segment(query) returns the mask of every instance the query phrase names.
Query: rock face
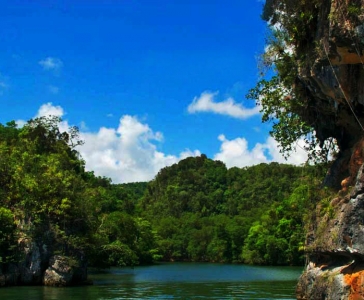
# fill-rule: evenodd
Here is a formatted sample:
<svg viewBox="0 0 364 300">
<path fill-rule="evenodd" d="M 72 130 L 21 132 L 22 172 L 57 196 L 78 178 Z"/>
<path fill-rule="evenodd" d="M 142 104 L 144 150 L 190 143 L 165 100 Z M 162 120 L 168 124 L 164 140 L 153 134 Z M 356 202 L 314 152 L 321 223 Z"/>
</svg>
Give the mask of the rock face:
<svg viewBox="0 0 364 300">
<path fill-rule="evenodd" d="M 22 262 L 17 265 L 19 271 L 19 275 L 18 280 L 24 284 L 28 285 L 31 284 L 40 284 L 42 281 L 42 277 L 44 269 L 45 262 L 48 258 L 49 254 L 46 247 L 41 247 L 35 242 L 28 240 L 20 240 L 20 247 L 23 251 L 25 258 Z M 17 268 L 14 264 L 14 270 Z"/>
<path fill-rule="evenodd" d="M 25 285 L 38 285 L 55 286 L 60 287 L 73 285 L 88 284 L 87 279 L 87 265 L 85 261 L 81 256 L 77 258 L 57 255 L 52 255 L 52 252 L 47 245 L 41 242 L 32 241 L 29 239 L 21 239 L 18 241 L 19 249 L 22 253 L 23 258 L 17 263 L 10 263 L 5 265 L 2 270 L 0 267 L 0 286 Z"/>
<path fill-rule="evenodd" d="M 328 299 L 332 300 L 347 299 L 364 299 L 364 137 L 364 0 L 325 0 L 315 7 L 315 24 L 310 30 L 307 45 L 299 44 L 297 51 L 309 53 L 302 62 L 296 82 L 297 88 L 307 95 L 308 110 L 304 118 L 310 123 L 314 123 L 318 137 L 323 139 L 334 136 L 341 150 L 325 181 L 326 185 L 340 190 L 338 196 L 332 199 L 330 205 L 325 212 L 319 204 L 310 222 L 310 231 L 307 236 L 306 245 L 308 256 L 308 264 L 297 285 L 297 299 Z"/>
<path fill-rule="evenodd" d="M 74 284 L 78 284 L 82 282 L 86 282 L 87 278 L 87 273 L 85 272 L 86 268 L 83 268 L 83 270 L 80 270 L 79 262 L 75 260 L 68 257 L 56 255 L 58 256 L 52 256 L 49 262 L 49 266 L 46 270 L 44 274 L 43 281 L 44 285 L 49 286 L 69 286 Z"/>
<path fill-rule="evenodd" d="M 305 57 L 299 72 L 297 83 L 307 94 L 311 108 L 307 110 L 306 120 L 314 124 L 319 138 L 323 139 L 329 136 L 334 137 L 342 150 L 351 149 L 363 133 L 364 115 L 364 70 L 363 66 L 364 62 L 364 34 L 363 27 L 364 15 L 362 9 L 364 5 L 364 1 L 324 0 L 320 5 L 317 13 L 316 30 L 311 33 L 311 42 L 302 50 L 312 54 Z M 349 158 L 351 153 L 342 153 Z"/>
<path fill-rule="evenodd" d="M 307 267 L 300 279 L 297 288 L 297 299 L 329 299 L 333 300 L 346 299 L 364 299 L 364 185 L 364 165 L 362 165 L 358 173 L 356 184 L 350 194 L 334 199 L 331 204 L 333 208 L 331 216 L 327 215 L 317 218 L 316 222 L 313 222 L 313 226 L 318 226 L 313 230 L 308 238 L 307 246 L 310 253 Z"/>
<path fill-rule="evenodd" d="M 329 212 L 323 214 L 320 206 L 318 206 L 311 222 L 311 230 L 307 237 L 306 245 L 308 253 L 308 264 L 297 285 L 297 299 L 328 299 L 332 300 L 347 299 L 351 300 L 364 299 L 364 180 L 363 147 L 364 139 L 362 139 L 352 148 L 352 157 L 348 164 L 349 168 L 351 174 L 357 173 L 356 179 L 350 180 L 354 186 L 345 187 L 339 192 L 338 197 L 331 200 Z"/>
</svg>

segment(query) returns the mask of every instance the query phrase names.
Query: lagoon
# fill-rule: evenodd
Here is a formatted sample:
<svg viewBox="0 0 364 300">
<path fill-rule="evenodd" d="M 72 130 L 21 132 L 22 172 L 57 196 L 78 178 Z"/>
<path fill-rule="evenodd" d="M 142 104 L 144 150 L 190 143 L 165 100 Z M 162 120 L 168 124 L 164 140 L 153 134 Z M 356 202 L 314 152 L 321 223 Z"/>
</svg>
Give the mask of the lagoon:
<svg viewBox="0 0 364 300">
<path fill-rule="evenodd" d="M 302 271 L 302 267 L 265 267 L 234 264 L 190 263 L 165 263 L 149 266 L 143 266 L 132 268 L 112 268 L 107 270 L 90 272 L 89 278 L 93 280 L 95 285 L 66 288 L 34 287 L 9 287 L 0 289 L 0 299 L 17 300 L 55 300 L 62 299 L 83 300 L 148 299 L 245 299 L 249 300 L 256 299 L 266 300 L 277 299 L 295 299 L 295 287 L 298 278 Z"/>
</svg>

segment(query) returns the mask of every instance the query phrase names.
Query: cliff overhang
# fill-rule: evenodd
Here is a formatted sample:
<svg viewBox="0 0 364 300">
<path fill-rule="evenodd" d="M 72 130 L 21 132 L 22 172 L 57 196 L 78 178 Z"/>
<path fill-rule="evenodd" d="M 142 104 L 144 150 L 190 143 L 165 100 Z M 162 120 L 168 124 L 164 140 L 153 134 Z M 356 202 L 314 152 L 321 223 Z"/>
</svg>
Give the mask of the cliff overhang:
<svg viewBox="0 0 364 300">
<path fill-rule="evenodd" d="M 297 288 L 297 299 L 364 299 L 364 118 L 364 0 L 330 0 L 318 1 L 266 0 L 263 17 L 272 24 L 281 25 L 290 39 L 285 41 L 291 44 L 293 51 L 292 58 L 297 69 L 291 72 L 288 63 L 281 70 L 277 67 L 279 75 L 285 77 L 287 73 L 294 76 L 293 91 L 300 104 L 291 107 L 300 119 L 313 128 L 317 138 L 322 144 L 329 139 L 335 139 L 339 151 L 323 184 L 339 193 L 330 201 L 329 207 L 323 210 L 320 203 L 312 214 L 308 225 L 308 232 L 305 245 L 308 261 L 306 268 L 299 281 Z"/>
</svg>

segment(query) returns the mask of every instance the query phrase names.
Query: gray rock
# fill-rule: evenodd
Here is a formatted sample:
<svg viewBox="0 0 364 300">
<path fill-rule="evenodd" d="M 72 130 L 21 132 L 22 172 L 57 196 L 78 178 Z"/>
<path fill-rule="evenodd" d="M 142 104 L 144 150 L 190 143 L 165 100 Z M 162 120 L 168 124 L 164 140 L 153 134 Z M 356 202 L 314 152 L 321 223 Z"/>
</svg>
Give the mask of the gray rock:
<svg viewBox="0 0 364 300">
<path fill-rule="evenodd" d="M 323 216 L 319 204 L 312 219 L 306 241 L 308 263 L 297 285 L 297 299 L 330 300 L 355 299 L 364 299 L 364 143 L 362 126 L 364 125 L 364 70 L 363 66 L 364 56 L 364 0 L 353 1 L 324 0 L 316 8 L 316 22 L 311 37 L 304 50 L 307 55 L 305 64 L 300 68 L 297 83 L 301 85 L 309 100 L 310 109 L 304 117 L 307 122 L 314 125 L 319 140 L 323 141 L 328 137 L 334 137 L 340 147 L 341 151 L 333 164 L 325 181 L 325 185 L 337 190 L 342 189 L 331 203 L 334 214 Z M 350 13 L 349 8 L 351 4 L 358 8 L 358 14 Z"/>
<path fill-rule="evenodd" d="M 56 255 L 57 256 L 52 256 L 49 262 L 49 266 L 46 270 L 44 274 L 43 281 L 44 285 L 49 286 L 56 286 L 60 287 L 65 286 L 69 286 L 75 283 L 74 278 L 79 268 L 79 262 L 72 258 L 64 256 Z"/>
<path fill-rule="evenodd" d="M 41 282 L 44 269 L 42 269 L 42 262 L 44 259 L 41 253 L 41 247 L 34 242 L 27 240 L 24 246 L 25 260 L 19 264 L 20 270 L 20 280 L 19 278 L 20 283 L 28 285 L 33 284 L 40 284 Z"/>
<path fill-rule="evenodd" d="M 3 268 L 0 267 L 0 286 L 27 285 L 67 286 L 86 283 L 91 284 L 87 280 L 87 267 L 86 260 L 81 256 L 78 258 L 73 258 L 65 256 L 55 255 L 51 255 L 51 251 L 52 247 L 47 246 L 42 239 L 36 241 L 29 238 L 24 235 L 18 241 L 19 250 L 23 258 L 22 260 L 16 263 L 10 263 L 3 266 Z M 44 235 L 46 238 L 49 233 L 45 231 Z"/>
</svg>

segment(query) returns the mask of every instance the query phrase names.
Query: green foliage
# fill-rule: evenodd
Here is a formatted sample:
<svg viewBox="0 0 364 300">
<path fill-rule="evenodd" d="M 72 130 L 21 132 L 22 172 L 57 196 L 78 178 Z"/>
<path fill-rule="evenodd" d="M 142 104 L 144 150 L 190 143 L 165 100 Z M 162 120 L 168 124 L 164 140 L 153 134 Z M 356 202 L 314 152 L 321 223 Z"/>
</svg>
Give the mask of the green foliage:
<svg viewBox="0 0 364 300">
<path fill-rule="evenodd" d="M 268 22 L 271 30 L 270 35 L 267 40 L 266 50 L 261 59 L 262 78 L 252 90 L 248 93 L 247 98 L 253 99 L 261 108 L 263 122 L 273 122 L 271 134 L 279 143 L 281 153 L 287 157 L 296 146 L 298 139 L 306 139 L 306 150 L 309 154 L 309 159 L 316 162 L 327 162 L 329 150 L 334 150 L 336 146 L 332 139 L 339 137 L 333 131 L 325 130 L 318 130 L 322 127 L 320 115 L 325 115 L 328 119 L 326 127 L 334 127 L 334 112 L 332 112 L 333 118 L 328 117 L 332 111 L 324 107 L 318 111 L 314 104 L 315 98 L 312 89 L 307 87 L 304 78 L 316 59 L 318 54 L 316 40 L 319 12 L 322 4 L 316 0 L 312 1 L 302 0 L 297 1 L 287 0 L 282 1 L 274 0 L 267 0 L 264 6 L 262 18 Z"/>
<path fill-rule="evenodd" d="M 353 0 L 351 1 L 340 5 L 339 10 L 340 8 L 341 17 L 347 22 L 351 22 L 352 28 L 354 28 L 359 25 L 359 27 L 362 23 L 363 10 L 362 6 L 362 2 L 359 0 Z"/>
<path fill-rule="evenodd" d="M 40 240 L 54 253 L 75 257 L 87 255 L 90 265 L 100 267 L 148 264 L 158 260 L 165 260 L 229 262 L 242 262 L 260 264 L 302 264 L 303 219 L 313 199 L 315 179 L 323 175 L 319 167 L 308 166 L 299 167 L 275 163 L 258 165 L 247 168 L 233 168 L 228 170 L 222 162 L 209 159 L 204 155 L 187 158 L 172 166 L 162 169 L 152 182 L 113 185 L 109 178 L 95 176 L 93 172 L 85 171 L 83 161 L 74 147 L 80 143 L 74 128 L 69 133 L 59 131 L 59 118 L 42 118 L 32 120 L 19 130 L 13 122 L 0 126 L 0 262 L 6 263 L 16 257 L 17 249 L 16 235 L 33 240 Z"/>
<path fill-rule="evenodd" d="M 332 195 L 325 197 L 324 198 L 320 200 L 319 205 L 320 217 L 324 217 L 325 215 L 329 218 L 327 219 L 333 219 L 335 215 L 335 210 L 333 206 L 331 205 Z"/>
<path fill-rule="evenodd" d="M 273 203 L 268 211 L 263 214 L 258 222 L 250 228 L 249 234 L 242 250 L 242 258 L 245 263 L 256 264 L 285 265 L 283 264 L 296 265 L 303 264 L 303 252 L 305 220 L 306 216 L 310 214 L 310 209 L 313 209 L 314 205 L 317 201 L 317 187 L 302 182 L 293 192 L 290 196 L 279 203 Z"/>
<path fill-rule="evenodd" d="M 150 223 L 142 218 L 135 218 L 125 212 L 115 211 L 102 217 L 102 221 L 96 233 L 96 240 L 93 245 L 99 245 L 92 250 L 96 251 L 91 254 L 91 261 L 93 265 L 105 267 L 108 266 L 115 266 L 136 265 L 142 263 L 150 263 L 159 258 L 155 240 L 156 238 L 155 234 L 152 230 Z"/>
<path fill-rule="evenodd" d="M 5 126 L 0 124 L 0 251 L 1 262 L 6 262 L 16 251 L 14 219 L 23 238 L 42 241 L 54 253 L 76 257 L 86 254 L 95 265 L 99 254 L 101 266 L 149 263 L 159 256 L 155 246 L 155 236 L 149 223 L 131 215 L 134 211 L 135 204 L 145 188 L 145 184 L 136 184 L 128 189 L 119 185 L 112 186 L 110 179 L 97 177 L 91 172 L 85 172 L 84 162 L 75 148 L 83 143 L 78 138 L 78 131 L 76 127 L 70 127 L 67 133 L 59 130 L 60 119 L 56 117 L 37 118 L 26 123 L 23 128 L 17 128 L 15 122 L 9 122 Z"/>
<path fill-rule="evenodd" d="M 349 4 L 347 8 L 347 11 L 349 15 L 357 16 L 357 15 L 361 14 L 362 11 L 360 6 L 356 4 Z"/>
<path fill-rule="evenodd" d="M 161 170 L 154 180 L 149 183 L 141 203 L 143 216 L 151 222 L 157 233 L 157 243 L 163 260 L 177 260 L 235 262 L 242 262 L 258 264 L 303 264 L 302 246 L 304 241 L 304 220 L 307 208 L 313 206 L 315 186 L 325 170 L 320 166 L 311 166 L 297 167 L 275 163 L 258 165 L 241 169 L 235 168 L 228 170 L 219 162 L 213 162 L 204 156 L 184 160 L 172 166 Z"/>
<path fill-rule="evenodd" d="M 106 257 L 106 261 L 103 261 L 102 264 L 103 267 L 108 266 L 126 266 L 130 265 L 132 266 L 137 264 L 138 260 L 138 258 L 134 252 L 126 245 L 122 243 L 118 240 L 117 240 L 113 242 L 102 246 L 102 250 L 101 255 L 102 257 L 102 255 Z"/>
<path fill-rule="evenodd" d="M 302 44 L 312 42 L 314 36 L 316 25 L 316 20 L 321 2 L 317 0 L 300 0 L 296 1 L 288 0 L 267 0 L 264 6 L 262 17 L 265 21 L 269 21 L 272 26 L 279 24 L 281 28 L 280 30 L 284 31 L 289 37 L 290 42 L 294 44 L 297 47 L 302 47 Z"/>
<path fill-rule="evenodd" d="M 256 100 L 257 104 L 261 106 L 262 118 L 262 122 L 273 122 L 272 130 L 269 132 L 279 144 L 282 147 L 280 152 L 287 156 L 296 147 L 295 143 L 299 138 L 304 137 L 313 131 L 313 128 L 308 125 L 300 118 L 299 113 L 305 109 L 305 103 L 295 97 L 292 90 L 285 87 L 290 84 L 285 85 L 278 76 L 273 76 L 269 81 L 262 79 L 255 88 L 251 90 L 247 97 Z"/>
<path fill-rule="evenodd" d="M 203 216 L 221 213 L 224 208 L 222 202 L 225 184 L 227 168 L 222 162 L 209 160 L 204 154 L 196 158 L 191 157 L 183 160 L 176 164 L 161 170 L 153 181 L 149 183 L 145 194 L 141 203 L 141 210 L 147 211 L 152 215 L 159 215 L 162 213 L 166 216 L 171 216 L 179 218 L 185 212 L 196 212 Z"/>
<path fill-rule="evenodd" d="M 14 246 L 15 240 L 15 231 L 14 216 L 10 210 L 6 208 L 2 207 L 0 207 L 0 264 L 3 263 L 10 261 L 13 257 L 12 253 L 11 252 L 13 244 Z"/>
</svg>

